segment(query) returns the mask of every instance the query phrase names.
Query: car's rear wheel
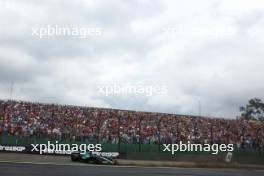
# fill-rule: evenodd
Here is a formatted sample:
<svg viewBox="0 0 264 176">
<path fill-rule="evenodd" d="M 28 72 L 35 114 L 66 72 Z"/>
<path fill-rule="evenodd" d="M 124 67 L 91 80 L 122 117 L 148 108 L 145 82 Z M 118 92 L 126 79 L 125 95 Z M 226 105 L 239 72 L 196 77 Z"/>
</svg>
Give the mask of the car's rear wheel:
<svg viewBox="0 0 264 176">
<path fill-rule="evenodd" d="M 80 155 L 78 153 L 75 153 L 71 154 L 71 160 L 74 161 L 78 161 L 80 159 Z"/>
</svg>

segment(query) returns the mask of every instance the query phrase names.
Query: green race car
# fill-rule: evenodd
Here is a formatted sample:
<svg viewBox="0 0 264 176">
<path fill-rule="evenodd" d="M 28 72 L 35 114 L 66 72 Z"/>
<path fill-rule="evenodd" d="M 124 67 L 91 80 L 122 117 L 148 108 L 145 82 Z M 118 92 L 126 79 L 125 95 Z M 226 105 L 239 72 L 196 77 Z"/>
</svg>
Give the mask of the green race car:
<svg viewBox="0 0 264 176">
<path fill-rule="evenodd" d="M 83 153 L 77 152 L 73 152 L 71 155 L 71 160 L 74 161 L 79 161 L 92 164 L 102 164 L 113 165 L 117 164 L 116 160 L 115 160 L 112 158 L 102 156 L 94 154 L 91 152 L 86 152 L 82 154 Z"/>
</svg>

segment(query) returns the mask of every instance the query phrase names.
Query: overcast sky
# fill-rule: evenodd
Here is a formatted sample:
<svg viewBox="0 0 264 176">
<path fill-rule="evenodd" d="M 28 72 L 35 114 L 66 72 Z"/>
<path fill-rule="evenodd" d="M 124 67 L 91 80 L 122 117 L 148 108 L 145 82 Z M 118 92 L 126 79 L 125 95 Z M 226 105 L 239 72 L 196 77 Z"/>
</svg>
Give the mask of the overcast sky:
<svg viewBox="0 0 264 176">
<path fill-rule="evenodd" d="M 264 98 L 264 83 L 263 79 L 264 71 L 264 0 L 258 0 L 186 0 L 182 1 L 178 0 L 77 0 L 73 1 L 59 0 L 0 0 L 0 99 L 10 99 L 11 80 L 14 82 L 12 94 L 12 99 L 50 103 L 116 108 L 144 111 L 152 111 L 182 114 L 199 114 L 199 101 L 202 115 L 231 118 L 239 114 L 238 108 L 246 103 L 248 99 L 255 97 Z M 98 91 L 98 85 L 122 84 L 152 86 L 166 86 L 168 92 L 161 94 L 154 94 L 150 96 L 143 94 L 118 94 L 106 96 Z M 91 35 L 85 38 L 74 36 L 45 36 L 41 38 L 33 33 L 34 29 L 47 28 L 48 26 L 55 27 L 100 29 L 100 35 Z"/>
</svg>

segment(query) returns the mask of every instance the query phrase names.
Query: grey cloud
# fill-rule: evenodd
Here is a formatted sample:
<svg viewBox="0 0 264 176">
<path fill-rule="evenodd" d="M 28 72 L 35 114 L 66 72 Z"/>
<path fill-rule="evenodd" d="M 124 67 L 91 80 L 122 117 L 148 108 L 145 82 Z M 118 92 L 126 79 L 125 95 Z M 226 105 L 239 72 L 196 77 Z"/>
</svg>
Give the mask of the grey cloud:
<svg viewBox="0 0 264 176">
<path fill-rule="evenodd" d="M 0 23 L 2 27 L 0 33 L 0 98 L 7 98 L 9 94 L 9 84 L 12 79 L 15 83 L 13 98 L 31 101 L 96 106 L 144 111 L 167 112 L 181 114 L 198 114 L 197 100 L 201 102 L 203 115 L 233 117 L 238 116 L 238 107 L 244 104 L 251 97 L 264 97 L 263 90 L 264 86 L 262 77 L 263 71 L 262 67 L 264 54 L 262 47 L 264 39 L 260 33 L 253 33 L 252 31 L 263 31 L 263 14 L 260 10 L 264 7 L 253 3 L 245 11 L 245 4 L 234 6 L 227 1 L 206 1 L 199 3 L 192 1 L 138 1 L 87 1 L 83 0 L 73 1 L 55 1 L 23 0 L 13 2 L 4 6 L 0 13 Z M 167 95 L 161 96 L 154 95 L 150 97 L 140 96 L 112 96 L 106 97 L 98 94 L 96 87 L 103 83 L 111 83 L 116 82 L 167 85 L 169 90 Z M 44 27 L 48 25 L 58 25 L 62 27 L 82 26 L 101 27 L 103 31 L 102 36 L 80 39 L 76 37 L 62 36 L 52 36 L 41 39 L 36 36 L 32 36 L 32 27 Z M 236 27 L 236 32 L 228 37 L 220 33 L 218 37 L 213 37 L 206 33 L 201 37 L 191 28 L 200 27 L 207 31 L 206 26 L 215 25 L 222 27 Z M 175 27 L 185 25 L 188 30 L 174 36 L 166 34 L 164 27 Z M 195 3 L 195 9 L 189 5 Z"/>
</svg>

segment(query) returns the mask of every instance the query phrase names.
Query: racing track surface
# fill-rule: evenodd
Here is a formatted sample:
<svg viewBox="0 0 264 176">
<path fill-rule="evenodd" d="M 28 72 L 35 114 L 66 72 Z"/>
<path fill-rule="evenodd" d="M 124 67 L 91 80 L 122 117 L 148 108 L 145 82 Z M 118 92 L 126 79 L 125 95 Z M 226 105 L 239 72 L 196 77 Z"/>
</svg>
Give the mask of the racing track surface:
<svg viewBox="0 0 264 176">
<path fill-rule="evenodd" d="M 21 154 L 11 153 L 0 153 L 0 176 L 73 176 L 77 176 L 81 175 L 90 176 L 264 176 L 264 170 L 249 170 L 241 169 L 243 170 L 233 169 L 218 169 L 196 168 L 183 168 L 147 167 L 125 166 L 105 166 L 91 165 L 83 163 L 75 162 L 71 162 L 69 157 L 60 156 L 40 155 Z"/>
<path fill-rule="evenodd" d="M 83 175 L 88 176 L 168 176 L 166 175 L 173 176 L 264 176 L 264 171 L 256 170 L 244 170 L 222 169 L 215 169 L 193 168 L 194 169 L 186 168 L 161 168 L 139 167 L 130 167 L 108 166 L 89 166 L 67 165 L 40 164 L 8 163 L 2 162 L 0 164 L 0 176 L 79 176 Z"/>
</svg>

